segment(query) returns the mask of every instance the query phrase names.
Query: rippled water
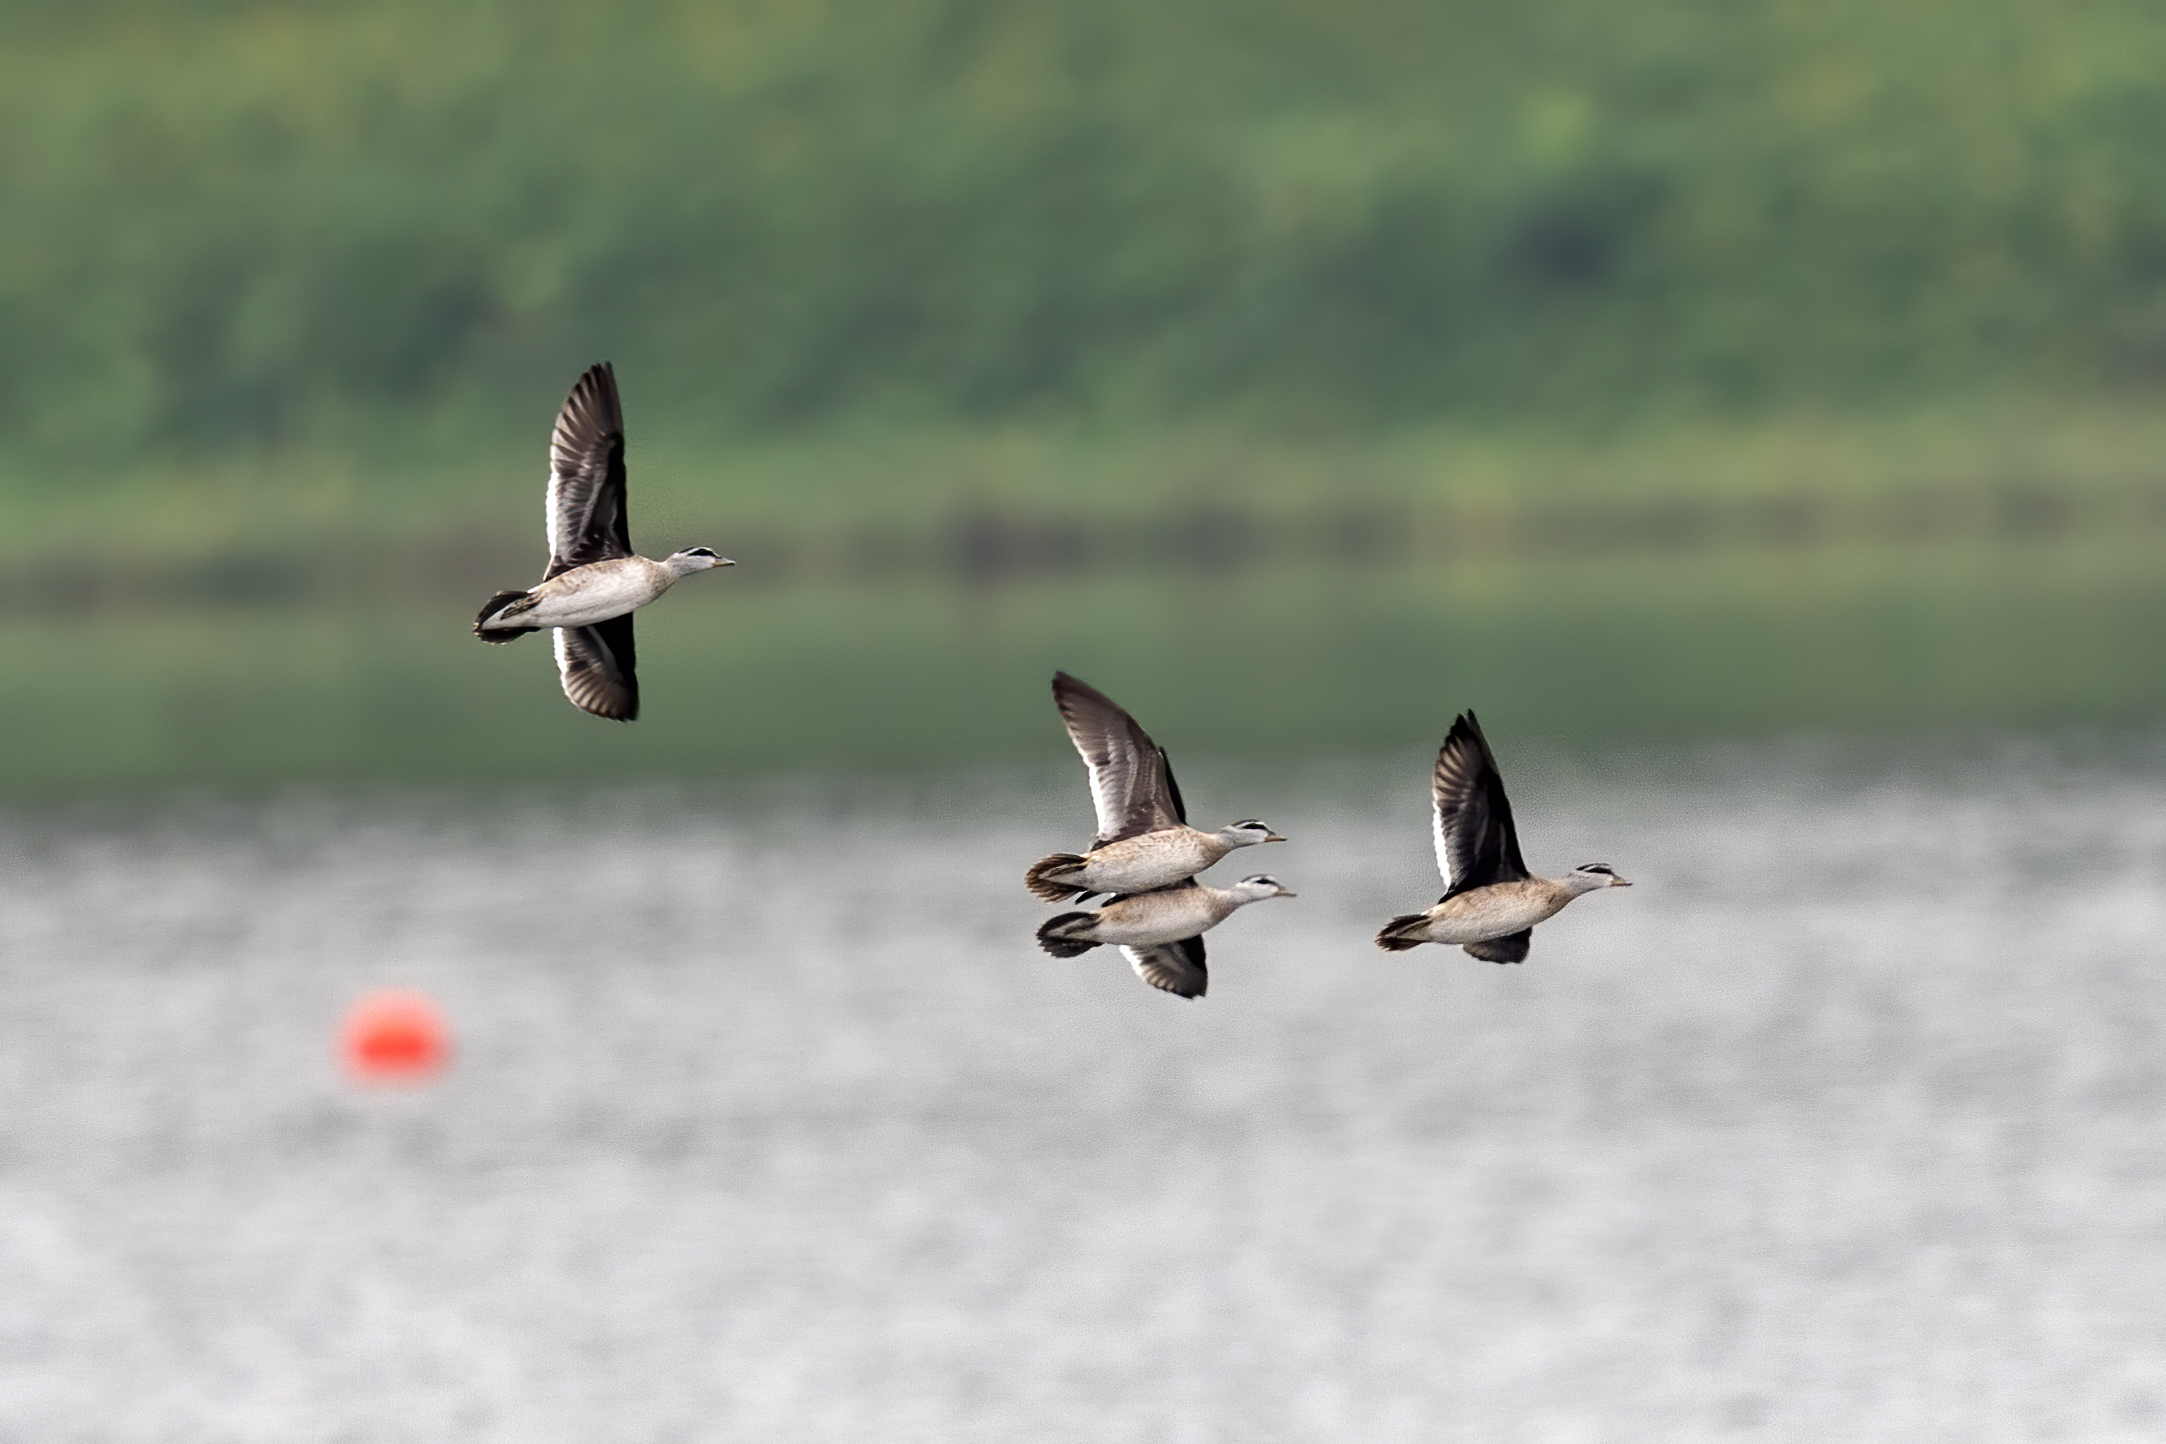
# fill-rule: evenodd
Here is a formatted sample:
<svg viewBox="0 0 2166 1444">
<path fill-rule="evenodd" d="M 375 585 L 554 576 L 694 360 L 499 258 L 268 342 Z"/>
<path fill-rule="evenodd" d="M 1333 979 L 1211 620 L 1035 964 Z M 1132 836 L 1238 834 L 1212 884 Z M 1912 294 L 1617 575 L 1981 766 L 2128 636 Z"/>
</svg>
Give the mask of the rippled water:
<svg viewBox="0 0 2166 1444">
<path fill-rule="evenodd" d="M 2166 1432 L 2166 984 L 2166 769 L 2009 745 L 1960 759 L 1860 762 L 1777 748 L 1574 773 L 1525 766 L 1519 812 L 1538 868 L 1607 859 L 1640 885 L 1586 899 L 1540 930 L 1529 965 L 1502 968 L 1431 948 L 1389 958 L 1366 943 L 1380 918 L 1429 900 L 1419 759 L 1294 779 L 1184 776 L 1199 815 L 1261 815 L 1296 838 L 1267 861 L 1302 897 L 1247 909 L 1213 935 L 1213 994 L 1192 1005 L 1149 992 L 1108 952 L 1059 963 L 1034 951 L 1023 864 L 1079 840 L 1079 779 L 978 777 L 920 790 L 828 787 L 485 803 L 448 797 L 161 808 L 148 819 L 40 814 L 6 823 L 0 957 L 0 1438 L 48 1441 L 500 1441 L 2151 1440 Z M 420 1093 L 356 1092 L 332 1066 L 330 1034 L 358 991 L 393 982 L 431 989 L 461 1035 L 452 1076 Z"/>
</svg>

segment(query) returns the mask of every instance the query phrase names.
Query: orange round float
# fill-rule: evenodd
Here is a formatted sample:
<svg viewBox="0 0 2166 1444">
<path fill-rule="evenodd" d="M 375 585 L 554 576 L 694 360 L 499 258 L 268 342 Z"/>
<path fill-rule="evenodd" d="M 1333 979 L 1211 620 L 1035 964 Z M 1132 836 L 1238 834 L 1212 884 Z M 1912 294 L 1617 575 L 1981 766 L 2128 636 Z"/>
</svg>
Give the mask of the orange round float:
<svg viewBox="0 0 2166 1444">
<path fill-rule="evenodd" d="M 362 997 L 349 1012 L 341 1031 L 341 1055 L 348 1072 L 361 1080 L 371 1082 L 422 1082 L 440 1073 L 450 1058 L 450 1034 L 440 1011 L 427 995 L 411 990 L 381 990 Z"/>
</svg>

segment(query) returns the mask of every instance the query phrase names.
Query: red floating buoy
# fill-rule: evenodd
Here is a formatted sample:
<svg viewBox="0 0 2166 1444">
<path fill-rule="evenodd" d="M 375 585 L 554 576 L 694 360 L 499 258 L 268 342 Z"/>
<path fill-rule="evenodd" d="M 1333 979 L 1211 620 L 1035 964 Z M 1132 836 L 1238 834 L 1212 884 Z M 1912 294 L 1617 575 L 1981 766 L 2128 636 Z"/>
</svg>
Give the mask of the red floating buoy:
<svg viewBox="0 0 2166 1444">
<path fill-rule="evenodd" d="M 388 1083 L 425 1081 L 439 1073 L 448 1061 L 450 1046 L 449 1032 L 436 1005 L 425 994 L 409 990 L 384 990 L 365 995 L 349 1011 L 341 1033 L 341 1054 L 348 1071 L 362 1081 Z"/>
</svg>

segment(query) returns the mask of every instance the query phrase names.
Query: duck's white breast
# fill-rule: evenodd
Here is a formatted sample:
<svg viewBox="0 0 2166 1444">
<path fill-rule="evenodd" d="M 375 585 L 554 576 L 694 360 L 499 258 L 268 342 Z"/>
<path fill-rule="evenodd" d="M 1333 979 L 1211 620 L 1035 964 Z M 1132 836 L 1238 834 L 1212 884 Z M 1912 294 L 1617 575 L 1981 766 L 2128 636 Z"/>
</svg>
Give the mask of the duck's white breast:
<svg viewBox="0 0 2166 1444">
<path fill-rule="evenodd" d="M 1175 941 L 1194 935 L 1214 925 L 1223 915 L 1216 906 L 1218 895 L 1210 890 L 1199 887 L 1148 893 L 1126 898 L 1101 910 L 1091 935 L 1104 943 L 1145 945 Z"/>
<path fill-rule="evenodd" d="M 1553 916 L 1569 899 L 1569 895 L 1542 878 L 1496 884 L 1459 895 L 1429 910 L 1426 934 L 1432 941 L 1449 944 L 1479 941 L 1517 933 Z"/>
<path fill-rule="evenodd" d="M 1090 854 L 1081 875 L 1094 891 L 1127 892 L 1168 886 L 1192 875 L 1215 862 L 1221 854 L 1213 838 L 1185 826 L 1164 829 L 1114 842 Z"/>
<path fill-rule="evenodd" d="M 659 596 L 674 578 L 641 557 L 629 557 L 597 562 L 569 570 L 533 589 L 539 599 L 535 607 L 518 618 L 523 624 L 541 627 L 573 627 L 590 625 L 629 613 Z"/>
</svg>

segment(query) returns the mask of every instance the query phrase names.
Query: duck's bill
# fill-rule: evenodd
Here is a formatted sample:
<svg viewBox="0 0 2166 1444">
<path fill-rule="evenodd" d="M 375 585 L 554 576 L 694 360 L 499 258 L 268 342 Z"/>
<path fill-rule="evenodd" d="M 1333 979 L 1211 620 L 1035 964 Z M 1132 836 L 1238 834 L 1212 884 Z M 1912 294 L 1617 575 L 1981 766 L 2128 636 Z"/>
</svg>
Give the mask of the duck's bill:
<svg viewBox="0 0 2166 1444">
<path fill-rule="evenodd" d="M 715 566 L 733 566 L 737 564 L 734 559 L 724 557 L 716 559 Z"/>
<path fill-rule="evenodd" d="M 1628 881 L 1619 876 L 1612 875 L 1610 886 L 1615 887 L 1628 887 L 1633 885 Z"/>
<path fill-rule="evenodd" d="M 1281 897 L 1292 898 L 1298 895 L 1291 890 L 1281 887 L 1274 896 Z"/>
<path fill-rule="evenodd" d="M 1276 842 L 1285 842 L 1289 840 L 1286 837 L 1275 834 L 1268 834 L 1263 841 L 1267 843 Z"/>
</svg>

